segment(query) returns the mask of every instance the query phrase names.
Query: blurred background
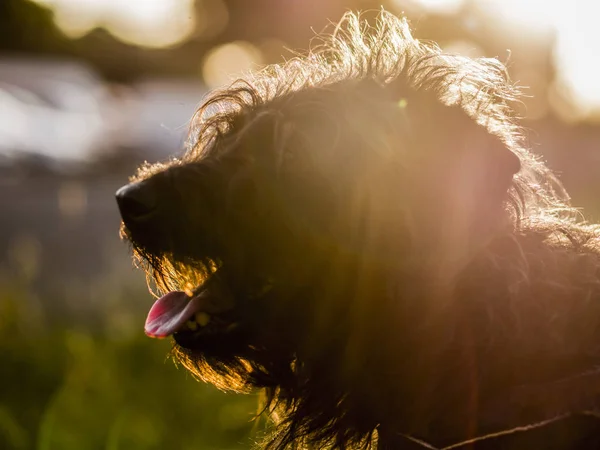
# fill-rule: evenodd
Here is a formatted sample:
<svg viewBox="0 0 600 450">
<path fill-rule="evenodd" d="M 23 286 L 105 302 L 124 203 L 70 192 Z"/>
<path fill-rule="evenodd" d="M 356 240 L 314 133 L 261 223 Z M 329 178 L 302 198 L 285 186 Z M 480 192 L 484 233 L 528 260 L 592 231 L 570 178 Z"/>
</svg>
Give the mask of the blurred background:
<svg viewBox="0 0 600 450">
<path fill-rule="evenodd" d="M 119 219 L 113 195 L 140 162 L 161 160 L 181 151 L 189 119 L 207 91 L 223 84 L 241 72 L 292 56 L 288 49 L 304 49 L 311 37 L 331 20 L 337 20 L 347 9 L 379 9 L 381 1 L 347 0 L 0 0 L 0 449 L 76 450 L 95 449 L 249 449 L 260 434 L 261 424 L 252 420 L 257 410 L 257 398 L 224 394 L 198 383 L 166 358 L 170 343 L 145 338 L 142 327 L 152 299 L 146 289 L 143 274 L 132 269 L 127 246 L 118 240 Z M 382 3 L 389 10 L 409 16 L 417 38 L 434 40 L 447 50 L 471 56 L 496 57 L 508 64 L 512 78 L 528 90 L 520 114 L 525 117 L 532 145 L 561 176 L 576 205 L 585 208 L 589 219 L 600 219 L 600 29 L 597 24 L 600 4 L 594 0 L 391 0 Z"/>
</svg>

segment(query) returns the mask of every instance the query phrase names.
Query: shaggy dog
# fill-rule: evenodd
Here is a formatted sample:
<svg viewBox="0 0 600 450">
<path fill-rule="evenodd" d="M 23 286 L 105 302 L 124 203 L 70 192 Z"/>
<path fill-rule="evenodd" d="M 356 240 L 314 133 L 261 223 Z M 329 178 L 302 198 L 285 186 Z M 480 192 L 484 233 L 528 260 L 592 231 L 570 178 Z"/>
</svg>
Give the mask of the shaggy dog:
<svg viewBox="0 0 600 450">
<path fill-rule="evenodd" d="M 306 55 L 265 69 L 209 96 L 192 121 L 190 145 L 182 159 L 142 167 L 130 183 L 116 193 L 123 220 L 122 235 L 130 241 L 135 257 L 163 296 L 150 309 L 145 330 L 152 337 L 174 337 L 174 355 L 192 374 L 219 387 L 241 392 L 262 388 L 275 424 L 266 448 L 359 449 L 457 448 L 498 449 L 600 449 L 600 371 L 600 228 L 583 222 L 554 175 L 526 147 L 510 108 L 518 96 L 499 61 L 446 55 L 433 45 L 414 40 L 405 21 L 382 11 L 374 27 L 350 13 Z"/>
</svg>

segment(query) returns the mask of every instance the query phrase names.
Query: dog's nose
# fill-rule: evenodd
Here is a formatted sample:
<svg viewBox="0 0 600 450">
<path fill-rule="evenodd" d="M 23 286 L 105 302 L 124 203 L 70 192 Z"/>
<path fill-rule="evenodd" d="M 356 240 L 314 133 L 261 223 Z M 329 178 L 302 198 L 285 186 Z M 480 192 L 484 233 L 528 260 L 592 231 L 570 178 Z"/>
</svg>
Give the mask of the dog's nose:
<svg viewBox="0 0 600 450">
<path fill-rule="evenodd" d="M 131 221 L 136 222 L 144 221 L 151 217 L 158 208 L 158 197 L 154 186 L 146 181 L 142 181 L 126 185 L 117 190 L 116 194 L 116 198 L 120 212 L 125 222 Z"/>
</svg>

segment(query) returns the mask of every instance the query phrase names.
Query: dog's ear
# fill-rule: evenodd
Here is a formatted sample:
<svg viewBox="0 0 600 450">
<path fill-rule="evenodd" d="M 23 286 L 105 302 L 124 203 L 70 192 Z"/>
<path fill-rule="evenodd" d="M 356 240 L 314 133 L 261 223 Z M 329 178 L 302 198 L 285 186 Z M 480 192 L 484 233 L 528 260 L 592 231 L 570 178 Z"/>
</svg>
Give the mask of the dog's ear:
<svg viewBox="0 0 600 450">
<path fill-rule="evenodd" d="M 520 158 L 503 143 L 498 140 L 495 140 L 496 150 L 492 152 L 491 158 L 493 158 L 493 162 L 500 179 L 499 181 L 508 188 L 512 182 L 513 178 L 521 169 L 521 163 Z M 501 189 L 504 186 L 500 186 Z"/>
<path fill-rule="evenodd" d="M 485 129 L 480 127 L 465 138 L 462 145 L 466 148 L 460 149 L 465 166 L 462 176 L 473 177 L 473 188 L 479 189 L 491 196 L 490 201 L 499 198 L 504 198 L 512 183 L 514 175 L 519 172 L 521 165 L 519 157 L 512 151 L 498 138 L 489 134 Z"/>
<path fill-rule="evenodd" d="M 408 87 L 394 84 L 389 88 L 392 93 L 398 116 L 398 130 L 405 134 L 404 138 L 412 142 L 413 146 L 412 153 L 415 160 L 433 168 L 435 173 L 445 179 L 453 172 L 458 173 L 465 183 L 470 177 L 474 189 L 476 184 L 483 183 L 497 192 L 506 192 L 510 187 L 513 177 L 520 169 L 520 158 L 504 144 L 499 137 L 495 136 L 484 126 L 478 124 L 458 105 L 443 105 L 435 93 L 427 90 L 416 91 Z"/>
<path fill-rule="evenodd" d="M 433 105 L 420 114 L 411 117 L 414 129 L 418 131 L 414 151 L 417 157 L 408 176 L 410 205 L 418 236 L 422 236 L 422 245 L 435 251 L 463 251 L 485 240 L 491 232 L 504 224 L 505 207 L 514 176 L 520 169 L 520 161 L 517 155 L 497 137 L 493 135 L 484 127 L 477 124 L 459 108 Z"/>
<path fill-rule="evenodd" d="M 432 165 L 440 179 L 455 186 L 461 185 L 465 196 L 487 202 L 504 198 L 511 185 L 514 175 L 520 171 L 520 159 L 500 138 L 490 133 L 486 127 L 478 124 L 459 107 L 441 107 L 429 105 L 420 115 L 426 119 L 420 122 L 420 132 L 425 138 L 429 153 L 426 157 L 428 163 Z"/>
</svg>

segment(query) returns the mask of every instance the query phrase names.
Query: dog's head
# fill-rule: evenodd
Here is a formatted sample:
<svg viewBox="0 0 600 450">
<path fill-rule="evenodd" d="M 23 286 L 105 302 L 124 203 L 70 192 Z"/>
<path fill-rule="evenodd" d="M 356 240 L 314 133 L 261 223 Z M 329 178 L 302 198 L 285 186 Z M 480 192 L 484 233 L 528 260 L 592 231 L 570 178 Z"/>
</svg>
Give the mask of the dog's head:
<svg viewBox="0 0 600 450">
<path fill-rule="evenodd" d="M 130 184 L 118 191 L 117 198 L 123 218 L 122 235 L 131 242 L 135 255 L 164 295 L 150 309 L 145 330 L 152 337 L 174 336 L 176 356 L 196 375 L 223 388 L 241 390 L 263 386 L 292 412 L 283 418 L 288 427 L 283 441 L 313 433 L 311 440 L 360 440 L 376 426 L 381 405 L 409 393 L 384 393 L 377 389 L 384 369 L 402 370 L 396 363 L 414 344 L 411 327 L 419 328 L 432 286 L 443 278 L 450 279 L 495 232 L 515 225 L 531 193 L 526 188 L 543 171 L 522 147 L 507 105 L 515 94 L 498 62 L 443 55 L 437 48 L 413 40 L 404 21 L 382 12 L 376 28 L 366 29 L 357 16 L 348 14 L 324 44 L 305 57 L 266 70 L 211 96 L 193 120 L 190 148 L 182 159 L 141 169 Z M 537 189 L 535 195 L 544 196 L 544 189 Z"/>
</svg>

